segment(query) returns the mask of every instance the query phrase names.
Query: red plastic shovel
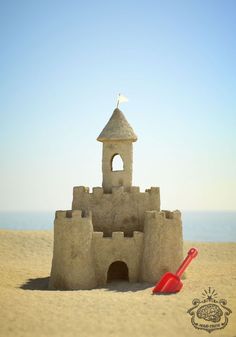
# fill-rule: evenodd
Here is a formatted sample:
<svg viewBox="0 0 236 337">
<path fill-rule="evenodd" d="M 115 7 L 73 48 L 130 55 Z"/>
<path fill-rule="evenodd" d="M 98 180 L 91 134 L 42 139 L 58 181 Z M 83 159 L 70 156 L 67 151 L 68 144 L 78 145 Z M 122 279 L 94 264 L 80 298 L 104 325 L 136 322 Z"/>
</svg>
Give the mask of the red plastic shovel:
<svg viewBox="0 0 236 337">
<path fill-rule="evenodd" d="M 180 291 L 183 286 L 183 284 L 180 279 L 185 270 L 192 260 L 194 258 L 197 256 L 198 252 L 196 248 L 191 248 L 189 251 L 187 256 L 182 263 L 178 269 L 175 274 L 168 272 L 164 274 L 153 290 L 153 293 L 175 293 Z"/>
</svg>

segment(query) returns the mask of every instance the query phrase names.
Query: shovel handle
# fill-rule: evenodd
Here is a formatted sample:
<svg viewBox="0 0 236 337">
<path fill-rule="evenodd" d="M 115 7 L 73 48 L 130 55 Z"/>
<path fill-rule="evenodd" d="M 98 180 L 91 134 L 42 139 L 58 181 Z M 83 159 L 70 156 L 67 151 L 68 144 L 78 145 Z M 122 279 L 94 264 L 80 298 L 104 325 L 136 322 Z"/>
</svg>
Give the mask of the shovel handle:
<svg viewBox="0 0 236 337">
<path fill-rule="evenodd" d="M 189 251 L 187 256 L 182 263 L 176 272 L 176 276 L 178 276 L 180 278 L 192 260 L 192 259 L 196 257 L 198 253 L 198 250 L 195 248 L 191 248 Z"/>
</svg>

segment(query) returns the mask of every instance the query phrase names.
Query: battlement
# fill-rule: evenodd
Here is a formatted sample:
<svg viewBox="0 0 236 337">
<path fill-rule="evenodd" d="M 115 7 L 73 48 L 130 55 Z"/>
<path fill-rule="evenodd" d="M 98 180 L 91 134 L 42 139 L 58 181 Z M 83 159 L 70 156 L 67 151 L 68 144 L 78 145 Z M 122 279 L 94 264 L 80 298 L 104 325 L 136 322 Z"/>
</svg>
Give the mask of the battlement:
<svg viewBox="0 0 236 337">
<path fill-rule="evenodd" d="M 117 232 L 112 232 L 112 236 L 110 237 L 104 237 L 103 234 L 105 233 L 101 232 L 93 232 L 93 238 L 96 240 L 104 239 L 105 240 L 138 240 L 143 239 L 143 237 L 144 233 L 139 231 L 134 231 L 132 237 L 126 237 L 122 231 L 115 231 Z"/>
<path fill-rule="evenodd" d="M 73 195 L 72 210 L 81 210 L 92 211 L 92 219 L 94 231 L 103 231 L 106 237 L 111 237 L 113 232 L 121 231 L 125 232 L 125 237 L 131 237 L 134 231 L 143 231 L 144 217 L 145 211 L 153 210 L 160 211 L 160 194 L 159 187 L 152 187 L 144 192 L 140 192 L 140 188 L 137 186 L 130 186 L 129 188 L 122 186 L 113 187 L 109 193 L 105 191 L 102 187 L 93 187 L 92 192 L 90 192 L 89 188 L 84 186 L 76 186 L 73 190 Z"/>
<path fill-rule="evenodd" d="M 147 219 L 149 218 L 151 219 L 161 217 L 165 219 L 172 220 L 174 219 L 179 220 L 181 217 L 181 212 L 179 210 L 171 211 L 167 210 L 163 210 L 159 211 L 154 210 L 152 211 L 147 211 L 146 210 L 145 215 Z"/>
<path fill-rule="evenodd" d="M 172 211 L 166 210 L 162 210 L 161 213 L 164 213 L 164 217 L 167 219 L 180 219 L 181 217 L 181 212 L 178 210 Z"/>
<path fill-rule="evenodd" d="M 149 189 L 147 189 L 144 191 L 150 194 L 159 194 L 160 192 L 160 191 L 159 187 L 152 187 Z"/>
<path fill-rule="evenodd" d="M 63 211 L 61 210 L 57 210 L 55 215 L 55 219 L 91 219 L 92 217 L 92 212 L 90 211 L 72 210 L 67 210 Z"/>
<path fill-rule="evenodd" d="M 75 186 L 73 189 L 73 195 L 74 197 L 78 197 L 84 195 L 95 196 L 102 197 L 103 195 L 110 196 L 108 195 L 127 194 L 140 194 L 145 195 L 143 194 L 150 195 L 157 194 L 161 193 L 159 187 L 151 187 L 150 189 L 146 189 L 145 192 L 140 192 L 140 187 L 136 186 L 130 186 L 128 190 L 123 187 L 125 186 L 121 186 L 113 187 L 110 193 L 105 192 L 103 188 L 101 187 L 93 187 L 91 193 L 89 187 L 81 186 Z"/>
</svg>

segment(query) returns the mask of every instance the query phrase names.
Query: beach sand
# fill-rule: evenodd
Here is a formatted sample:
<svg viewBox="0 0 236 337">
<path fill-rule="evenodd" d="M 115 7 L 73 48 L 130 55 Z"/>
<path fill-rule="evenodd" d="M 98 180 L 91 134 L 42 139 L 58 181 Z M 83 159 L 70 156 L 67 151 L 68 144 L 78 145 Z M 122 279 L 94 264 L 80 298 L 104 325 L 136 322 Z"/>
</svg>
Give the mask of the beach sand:
<svg viewBox="0 0 236 337">
<path fill-rule="evenodd" d="M 184 286 L 180 293 L 171 295 L 152 296 L 151 292 L 153 285 L 143 284 L 113 283 L 105 288 L 86 291 L 47 291 L 47 285 L 50 272 L 52 255 L 53 235 L 51 231 L 14 231 L 0 230 L 0 337 L 19 336 L 25 337 L 54 336 L 102 337 L 113 336 L 117 337 L 131 336 L 140 337 L 159 336 L 163 337 L 182 336 L 209 336 L 206 331 L 195 329 L 192 325 L 187 310 L 192 307 L 192 300 L 196 298 L 202 299 L 202 291 L 209 287 L 215 288 L 218 294 L 218 299 L 223 298 L 227 300 L 227 305 L 232 311 L 228 324 L 223 330 L 211 332 L 211 337 L 226 336 L 231 337 L 236 336 L 236 243 L 209 243 L 185 242 L 184 249 L 185 255 L 190 247 L 194 246 L 199 249 L 199 255 L 190 265 L 187 272 L 187 278 L 183 280 Z"/>
</svg>

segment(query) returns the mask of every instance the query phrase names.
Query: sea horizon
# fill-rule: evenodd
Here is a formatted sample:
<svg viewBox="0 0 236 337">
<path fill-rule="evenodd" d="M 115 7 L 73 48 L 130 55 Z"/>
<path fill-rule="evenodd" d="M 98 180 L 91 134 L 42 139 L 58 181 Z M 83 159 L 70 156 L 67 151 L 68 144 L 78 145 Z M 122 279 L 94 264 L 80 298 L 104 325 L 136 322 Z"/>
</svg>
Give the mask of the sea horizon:
<svg viewBox="0 0 236 337">
<path fill-rule="evenodd" d="M 232 210 L 218 210 L 214 211 L 210 210 L 182 210 L 183 236 L 184 240 L 193 241 L 220 242 L 236 242 L 236 211 Z M 53 226 L 55 211 L 53 210 L 43 210 L 45 211 L 33 210 L 29 211 L 23 210 L 18 211 L 0 211 L 0 229 L 11 230 L 53 230 Z"/>
</svg>

